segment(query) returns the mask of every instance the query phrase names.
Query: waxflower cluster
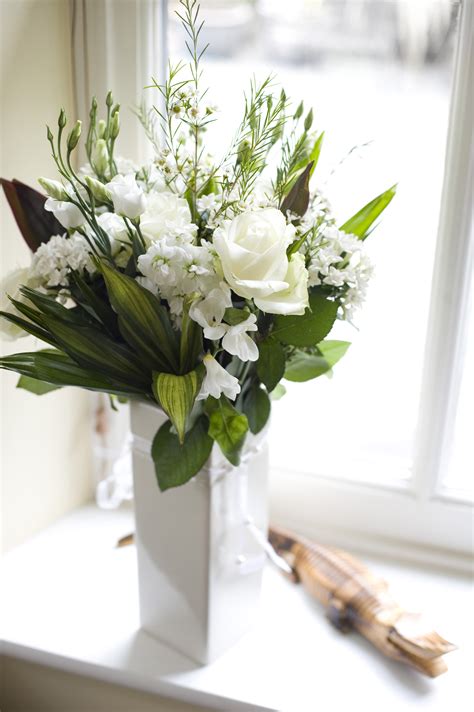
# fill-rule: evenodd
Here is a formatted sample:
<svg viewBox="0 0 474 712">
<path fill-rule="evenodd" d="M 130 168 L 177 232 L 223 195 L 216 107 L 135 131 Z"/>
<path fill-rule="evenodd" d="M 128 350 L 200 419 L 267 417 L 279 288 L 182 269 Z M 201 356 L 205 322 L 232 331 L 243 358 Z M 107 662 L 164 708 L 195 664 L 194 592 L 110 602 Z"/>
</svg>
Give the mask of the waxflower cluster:
<svg viewBox="0 0 474 712">
<path fill-rule="evenodd" d="M 194 0 L 181 0 L 184 23 L 192 40 L 188 75 L 184 66 L 171 67 L 165 84 L 154 84 L 164 109 L 136 110 L 154 150 L 154 159 L 142 166 L 115 153 L 120 127 L 120 108 L 109 91 L 104 119 L 94 98 L 86 132 L 78 120 L 65 138 L 68 118 L 60 111 L 56 136 L 48 127 L 48 136 L 59 179 L 38 179 L 44 193 L 30 193 L 45 217 L 37 224 L 33 242 L 31 232 L 23 233 L 32 251 L 31 265 L 10 275 L 2 286 L 1 330 L 8 337 L 32 334 L 55 348 L 13 361 L 1 358 L 0 365 L 56 387 L 76 385 L 158 405 L 167 413 L 173 428 L 160 438 L 177 438 L 184 449 L 190 437 L 201 438 L 202 453 L 215 440 L 231 463 L 237 464 L 247 431 L 261 431 L 270 413 L 270 398 L 281 392 L 280 379 L 303 381 L 330 370 L 347 348 L 345 342 L 332 342 L 329 351 L 325 340 L 337 318 L 352 321 L 365 296 L 372 267 L 363 247 L 372 224 L 389 203 L 395 189 L 383 192 L 340 226 L 319 186 L 315 170 L 322 147 L 323 134 L 314 130 L 312 110 L 305 114 L 302 102 L 294 109 L 284 91 L 276 92 L 272 78 L 251 84 L 233 143 L 227 153 L 216 160 L 207 149 L 206 135 L 216 110 L 201 87 L 198 8 Z M 8 188 L 20 229 L 27 223 L 18 212 L 22 195 L 13 181 Z M 81 139 L 89 162 L 76 172 L 71 157 Z M 188 480 L 197 464 L 189 454 L 183 460 Z M 165 464 L 156 463 L 159 481 Z"/>
</svg>

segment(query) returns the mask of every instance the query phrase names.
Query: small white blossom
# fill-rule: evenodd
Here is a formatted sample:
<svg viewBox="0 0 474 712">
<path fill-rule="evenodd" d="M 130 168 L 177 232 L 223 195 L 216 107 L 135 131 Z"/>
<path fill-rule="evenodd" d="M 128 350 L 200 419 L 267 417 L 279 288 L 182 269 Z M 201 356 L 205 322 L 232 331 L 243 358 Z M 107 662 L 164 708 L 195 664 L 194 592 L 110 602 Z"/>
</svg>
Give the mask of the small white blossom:
<svg viewBox="0 0 474 712">
<path fill-rule="evenodd" d="M 238 324 L 230 326 L 226 326 L 226 332 L 222 340 L 222 346 L 227 352 L 238 357 L 242 362 L 253 361 L 257 361 L 259 356 L 258 348 L 254 340 L 248 335 L 247 331 L 258 331 L 255 314 L 250 314 L 248 318 Z"/>
<path fill-rule="evenodd" d="M 189 313 L 191 318 L 199 324 L 203 329 L 204 335 L 207 339 L 214 340 L 220 339 L 226 332 L 226 325 L 222 323 L 226 308 L 231 307 L 232 305 L 230 290 L 228 286 L 223 283 L 218 288 L 212 289 L 204 299 L 191 305 Z"/>
<path fill-rule="evenodd" d="M 31 267 L 31 277 L 37 280 L 42 287 L 67 287 L 69 283 L 69 271 L 74 270 L 80 272 L 86 270 L 91 274 L 94 270 L 93 264 L 90 258 L 90 249 L 86 240 L 78 234 L 74 234 L 70 237 L 62 236 L 52 236 L 48 242 L 41 244 L 33 255 Z"/>
<path fill-rule="evenodd" d="M 197 400 L 205 400 L 209 396 L 219 399 L 222 394 L 231 400 L 235 400 L 240 391 L 240 385 L 238 379 L 227 372 L 209 352 L 202 360 L 206 369 L 206 374 L 203 381 L 200 392 L 197 397 Z"/>
</svg>

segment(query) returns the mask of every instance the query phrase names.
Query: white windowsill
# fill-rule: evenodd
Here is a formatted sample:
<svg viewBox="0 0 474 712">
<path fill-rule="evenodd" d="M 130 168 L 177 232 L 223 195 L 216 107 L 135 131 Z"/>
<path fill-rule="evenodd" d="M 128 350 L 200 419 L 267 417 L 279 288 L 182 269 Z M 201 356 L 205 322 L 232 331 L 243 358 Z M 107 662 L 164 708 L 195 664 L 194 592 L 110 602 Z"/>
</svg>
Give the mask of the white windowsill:
<svg viewBox="0 0 474 712">
<path fill-rule="evenodd" d="M 320 607 L 272 568 L 265 572 L 261 618 L 256 629 L 213 665 L 201 668 L 139 630 L 134 547 L 114 549 L 117 539 L 133 530 L 133 514 L 128 510 L 102 512 L 91 506 L 78 510 L 4 557 L 2 568 L 2 645 L 4 653 L 61 669 L 221 710 L 280 710 L 302 712 L 317 709 L 363 709 L 367 712 L 396 709 L 437 712 L 452 709 L 461 712 L 472 708 L 470 677 L 474 668 L 474 633 L 472 629 L 472 585 L 467 577 L 365 558 L 374 570 L 390 581 L 400 600 L 415 610 L 424 609 L 441 633 L 461 648 L 447 657 L 449 672 L 433 681 L 382 656 L 357 634 L 342 635 L 328 624 Z"/>
</svg>

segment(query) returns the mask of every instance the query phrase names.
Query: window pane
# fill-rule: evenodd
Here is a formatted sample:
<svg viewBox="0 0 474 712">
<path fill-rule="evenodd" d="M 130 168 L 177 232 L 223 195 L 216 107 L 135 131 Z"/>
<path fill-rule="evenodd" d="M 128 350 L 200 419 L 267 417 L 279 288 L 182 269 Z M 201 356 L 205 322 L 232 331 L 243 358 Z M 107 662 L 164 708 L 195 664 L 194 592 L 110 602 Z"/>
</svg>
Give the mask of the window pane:
<svg viewBox="0 0 474 712">
<path fill-rule="evenodd" d="M 468 319 L 466 349 L 464 356 L 464 365 L 457 408 L 451 454 L 443 484 L 446 491 L 462 498 L 474 500 L 474 460 L 472 442 L 472 436 L 474 419 L 474 291 L 471 284 L 470 312 Z"/>
<path fill-rule="evenodd" d="M 305 384 L 288 384 L 288 394 L 274 406 L 271 447 L 274 466 L 324 475 L 389 480 L 409 477 L 417 415 L 422 362 L 442 183 L 457 5 L 445 0 L 425 2 L 401 1 L 260 0 L 255 2 L 201 1 L 202 13 L 207 23 L 204 40 L 212 43 L 205 60 L 205 79 L 221 111 L 220 120 L 209 129 L 209 140 L 216 150 L 225 148 L 242 110 L 242 94 L 252 73 L 261 78 L 274 71 L 289 96 L 314 108 L 317 127 L 326 131 L 324 150 L 313 182 L 324 191 L 341 223 L 376 195 L 398 181 L 399 190 L 379 229 L 368 239 L 368 250 L 377 268 L 365 305 L 355 318 L 357 329 L 341 322 L 332 336 L 353 342 L 347 358 L 335 367 L 332 381 L 324 377 Z M 171 17 L 170 44 L 172 58 L 184 57 L 181 28 Z"/>
</svg>

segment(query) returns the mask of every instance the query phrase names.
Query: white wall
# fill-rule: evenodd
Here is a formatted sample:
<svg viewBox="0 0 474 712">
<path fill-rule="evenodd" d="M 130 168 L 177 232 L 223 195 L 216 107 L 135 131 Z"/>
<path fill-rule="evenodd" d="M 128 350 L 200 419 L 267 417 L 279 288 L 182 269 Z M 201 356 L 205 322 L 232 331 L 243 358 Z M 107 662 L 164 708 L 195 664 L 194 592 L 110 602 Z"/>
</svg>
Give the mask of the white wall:
<svg viewBox="0 0 474 712">
<path fill-rule="evenodd" d="M 1 410 L 1 445 L 2 518 L 1 523 L 2 549 L 9 549 L 63 514 L 91 497 L 92 493 L 89 411 L 89 399 L 87 394 L 73 388 L 39 397 L 15 389 L 17 375 L 1 371 L 0 376 Z M 66 0 L 0 0 L 0 105 L 1 109 L 0 148 L 0 176 L 8 178 L 15 177 L 33 186 L 39 175 L 56 177 L 45 132 L 45 123 L 55 125 L 59 108 L 63 105 L 71 120 L 75 120 L 72 77 L 70 3 Z M 29 254 L 2 193 L 0 207 L 1 251 L 0 276 L 15 268 L 29 264 Z M 35 339 L 28 337 L 13 343 L 1 342 L 1 354 L 31 350 L 36 347 Z"/>
</svg>

